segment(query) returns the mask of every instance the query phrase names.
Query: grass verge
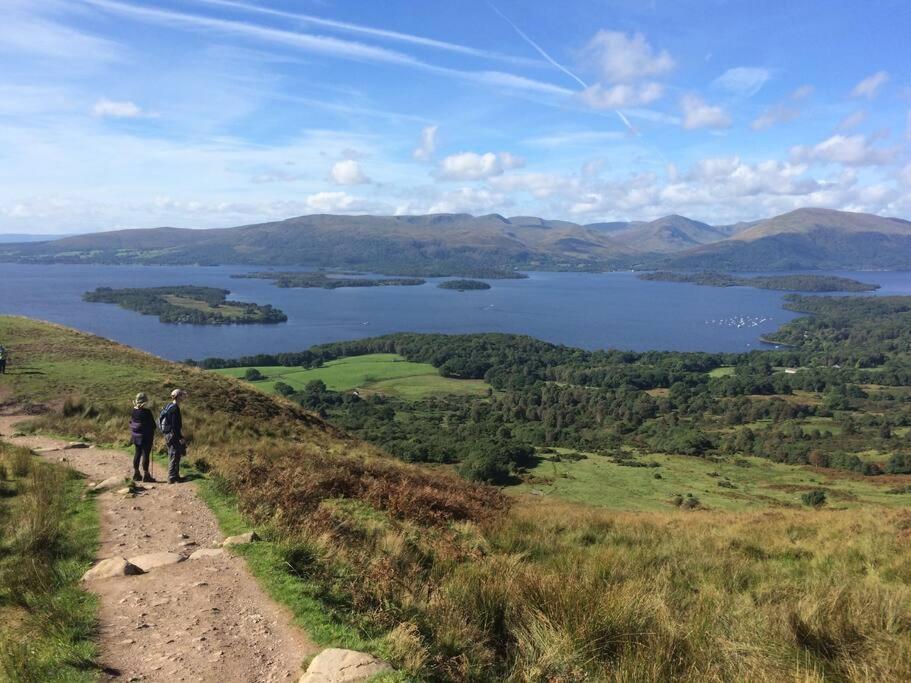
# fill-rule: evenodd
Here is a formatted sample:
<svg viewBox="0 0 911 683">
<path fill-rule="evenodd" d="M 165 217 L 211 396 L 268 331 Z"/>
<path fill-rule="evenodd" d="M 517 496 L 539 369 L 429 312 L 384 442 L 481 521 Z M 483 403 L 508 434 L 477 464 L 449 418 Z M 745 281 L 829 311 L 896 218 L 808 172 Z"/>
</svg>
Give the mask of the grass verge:
<svg viewBox="0 0 911 683">
<path fill-rule="evenodd" d="M 81 589 L 79 581 L 94 559 L 99 535 L 98 519 L 93 500 L 82 496 L 84 486 L 79 476 L 70 470 L 38 460 L 29 451 L 0 442 L 0 673 L 3 680 L 19 683 L 95 681 L 98 675 L 97 649 L 93 639 L 97 623 L 97 598 Z"/>
</svg>

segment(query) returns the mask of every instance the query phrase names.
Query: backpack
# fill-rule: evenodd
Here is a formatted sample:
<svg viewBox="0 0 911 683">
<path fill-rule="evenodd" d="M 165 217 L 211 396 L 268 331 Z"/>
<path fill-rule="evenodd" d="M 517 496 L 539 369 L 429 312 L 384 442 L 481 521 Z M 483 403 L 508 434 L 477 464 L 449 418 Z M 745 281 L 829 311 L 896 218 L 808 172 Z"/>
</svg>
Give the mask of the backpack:
<svg viewBox="0 0 911 683">
<path fill-rule="evenodd" d="M 160 411 L 158 419 L 158 425 L 160 430 L 163 435 L 168 435 L 171 431 L 171 425 L 169 419 L 168 420 L 171 411 L 174 405 L 173 403 L 169 403 Z"/>
</svg>

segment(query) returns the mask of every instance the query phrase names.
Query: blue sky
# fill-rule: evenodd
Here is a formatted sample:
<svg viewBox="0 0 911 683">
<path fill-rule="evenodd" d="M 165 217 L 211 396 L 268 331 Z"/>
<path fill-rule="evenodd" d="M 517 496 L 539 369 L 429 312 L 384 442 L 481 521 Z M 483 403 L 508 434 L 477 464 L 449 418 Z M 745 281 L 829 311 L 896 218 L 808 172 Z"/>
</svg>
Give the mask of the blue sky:
<svg viewBox="0 0 911 683">
<path fill-rule="evenodd" d="M 458 212 L 534 215 L 584 222 L 652 218 L 675 212 L 716 224 L 755 219 L 806 205 L 911 217 L 911 77 L 907 49 L 911 4 L 902 1 L 830 2 L 564 0 L 560 3 L 500 0 L 346 2 L 337 0 L 0 0 L 0 232 L 63 232 L 165 225 L 212 228 L 314 213 L 403 213 Z"/>
</svg>

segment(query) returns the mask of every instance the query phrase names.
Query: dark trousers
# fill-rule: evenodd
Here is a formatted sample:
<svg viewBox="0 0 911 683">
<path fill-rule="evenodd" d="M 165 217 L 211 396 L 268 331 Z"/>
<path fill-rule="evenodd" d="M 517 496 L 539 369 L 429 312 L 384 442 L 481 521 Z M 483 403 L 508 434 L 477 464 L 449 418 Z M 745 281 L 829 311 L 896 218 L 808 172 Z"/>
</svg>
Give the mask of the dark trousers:
<svg viewBox="0 0 911 683">
<path fill-rule="evenodd" d="M 185 454 L 186 449 L 179 439 L 172 439 L 167 442 L 168 458 L 168 481 L 179 480 L 180 476 L 179 471 L 181 457 Z"/>
<path fill-rule="evenodd" d="M 6 366 L 7 362 L 4 358 L 3 360 L 0 360 L 0 374 L 5 374 L 6 372 Z"/>
<path fill-rule="evenodd" d="M 133 466 L 135 472 L 139 472 L 141 463 L 143 473 L 148 475 L 149 471 L 151 443 L 144 443 L 142 444 L 134 444 L 135 453 L 134 451 Z"/>
</svg>

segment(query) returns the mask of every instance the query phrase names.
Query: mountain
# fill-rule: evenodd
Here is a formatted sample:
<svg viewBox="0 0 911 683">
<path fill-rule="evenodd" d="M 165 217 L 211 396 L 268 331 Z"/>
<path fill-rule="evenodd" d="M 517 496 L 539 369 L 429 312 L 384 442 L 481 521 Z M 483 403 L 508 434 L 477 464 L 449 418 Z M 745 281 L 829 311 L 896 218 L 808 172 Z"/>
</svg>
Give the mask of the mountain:
<svg viewBox="0 0 911 683">
<path fill-rule="evenodd" d="M 661 262 L 667 268 L 745 271 L 763 271 L 809 269 L 901 269 L 911 267 L 911 222 L 895 218 L 887 218 L 868 214 L 813 208 L 800 209 L 749 225 L 725 240 L 690 249 L 670 256 Z"/>
<path fill-rule="evenodd" d="M 232 228 L 204 230 L 165 228 L 114 231 L 74 237 L 43 243 L 0 247 L 0 259 L 39 262 L 87 262 L 106 263 L 299 265 L 435 275 L 502 273 L 518 268 L 567 270 L 580 269 L 610 269 L 636 254 L 637 249 L 615 242 L 603 233 L 567 221 L 549 221 L 532 217 L 505 218 L 497 214 L 476 217 L 466 214 L 434 214 L 415 216 L 354 216 L 316 215 Z"/>
<path fill-rule="evenodd" d="M 509 276 L 517 270 L 607 270 L 620 268 L 755 271 L 802 269 L 911 269 L 911 222 L 867 214 L 807 208 L 758 221 L 717 227 L 675 214 L 651 221 L 582 224 L 529 216 L 442 214 L 403 216 L 365 216 L 314 215 L 230 228 L 199 230 L 170 227 L 103 232 L 36 243 L 0 244 L 0 260 L 51 263 L 232 264 L 337 268 L 414 275 L 468 275 L 492 277 Z"/>
<path fill-rule="evenodd" d="M 709 225 L 678 215 L 671 215 L 649 222 L 629 222 L 626 228 L 609 232 L 611 238 L 620 244 L 647 253 L 672 253 L 725 239 L 728 235 Z"/>
</svg>

